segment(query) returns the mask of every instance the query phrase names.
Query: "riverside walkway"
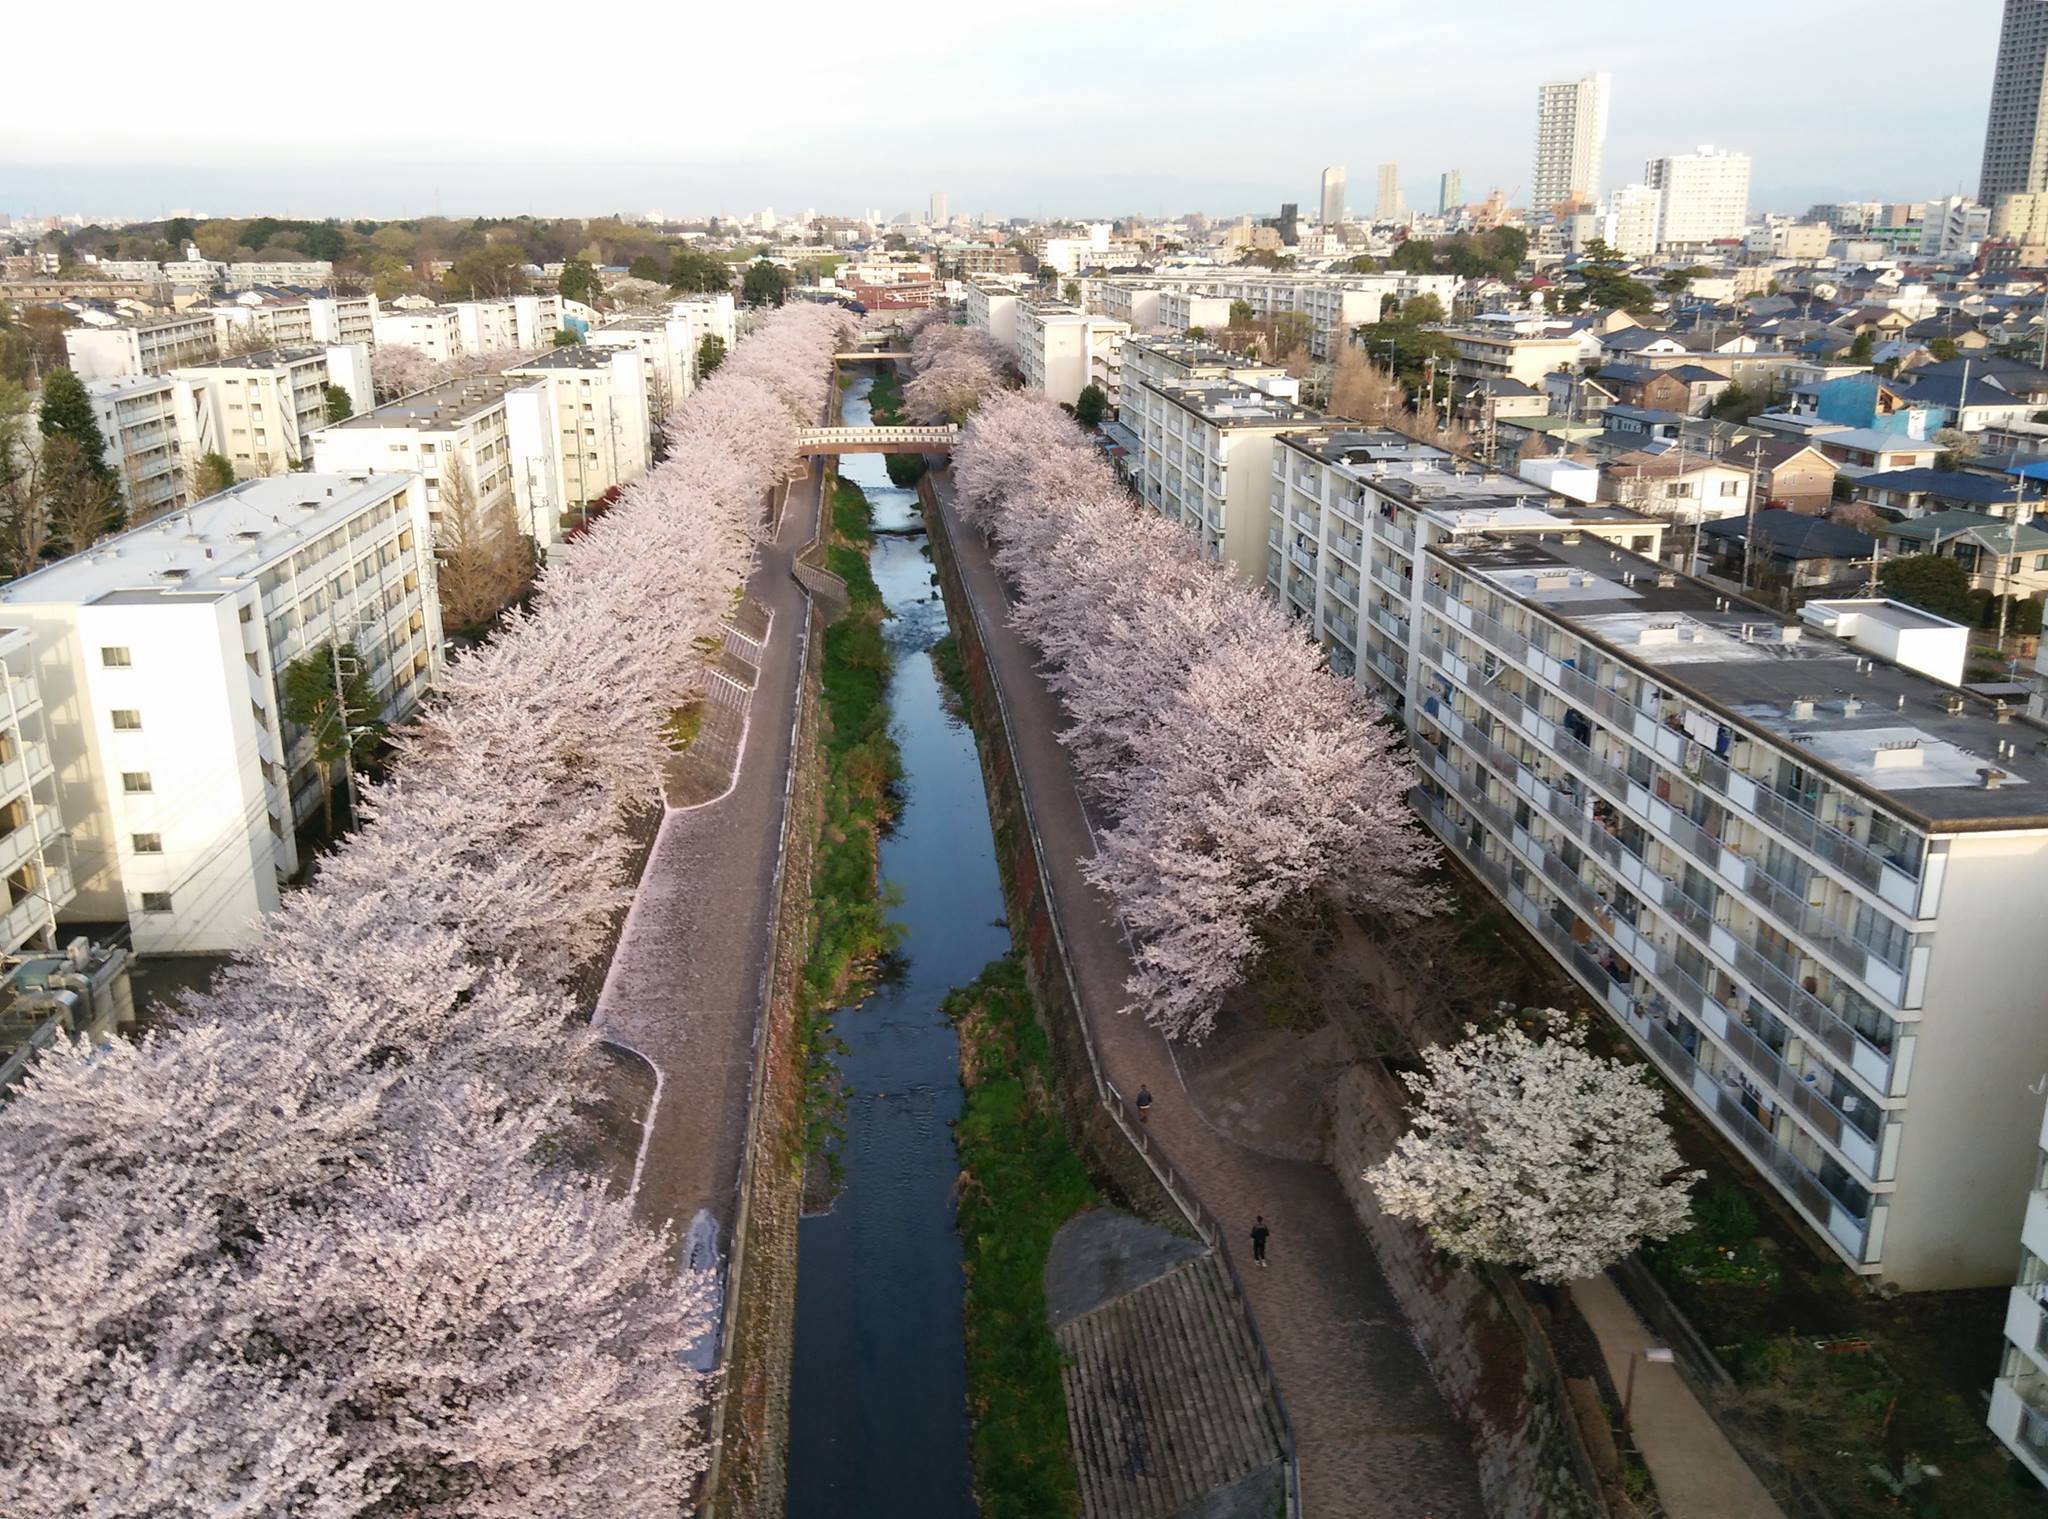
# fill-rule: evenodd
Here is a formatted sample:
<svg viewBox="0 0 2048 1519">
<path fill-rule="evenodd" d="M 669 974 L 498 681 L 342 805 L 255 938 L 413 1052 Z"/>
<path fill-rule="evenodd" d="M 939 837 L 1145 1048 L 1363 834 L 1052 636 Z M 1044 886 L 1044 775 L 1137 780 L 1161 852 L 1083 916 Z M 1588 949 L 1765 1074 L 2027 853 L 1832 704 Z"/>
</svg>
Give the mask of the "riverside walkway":
<svg viewBox="0 0 2048 1519">
<path fill-rule="evenodd" d="M 930 475 L 947 536 L 971 605 L 958 613 L 972 616 L 1014 722 L 1023 785 L 1040 832 L 1086 1015 L 1109 1079 L 1124 1093 L 1146 1084 L 1156 1096 L 1149 1124 L 1210 1213 L 1221 1221 L 1295 1427 L 1305 1514 L 1317 1519 L 1477 1519 L 1484 1513 L 1471 1459 L 1334 1175 L 1326 1167 L 1255 1153 L 1214 1131 L 1192 1108 L 1165 1040 L 1140 1019 L 1120 1013 L 1132 962 L 1111 904 L 1084 881 L 1079 864 L 1094 852 L 1092 831 L 1058 735 L 1065 717 L 1007 620 L 1007 600 L 983 537 L 958 520 L 949 471 Z M 1256 1213 L 1272 1226 L 1269 1269 L 1252 1267 L 1247 1237 Z"/>
<path fill-rule="evenodd" d="M 791 567 L 818 525 L 824 471 L 814 462 L 806 475 L 789 485 L 774 534 L 762 543 L 746 596 L 769 617 L 730 790 L 702 804 L 666 811 L 600 996 L 595 1021 L 600 1035 L 645 1057 L 659 1077 L 635 1177 L 635 1211 L 652 1226 L 672 1225 L 679 1238 L 700 1209 L 718 1221 L 721 1256 L 729 1255 L 765 966 L 775 912 L 774 893 L 808 606 Z"/>
</svg>

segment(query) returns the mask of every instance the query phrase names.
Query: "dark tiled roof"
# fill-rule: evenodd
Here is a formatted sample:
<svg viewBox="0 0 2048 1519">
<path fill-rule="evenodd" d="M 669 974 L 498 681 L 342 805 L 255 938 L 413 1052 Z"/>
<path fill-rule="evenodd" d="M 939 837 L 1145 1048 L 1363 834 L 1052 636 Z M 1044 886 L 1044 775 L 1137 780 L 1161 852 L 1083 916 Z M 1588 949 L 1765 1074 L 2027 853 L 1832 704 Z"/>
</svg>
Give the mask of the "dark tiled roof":
<svg viewBox="0 0 2048 1519">
<path fill-rule="evenodd" d="M 1755 543 L 1773 556 L 1794 559 L 1865 558 L 1872 553 L 1876 541 L 1872 536 L 1829 519 L 1782 508 L 1769 508 L 1753 513 Z M 1700 530 L 1705 537 L 1736 543 L 1744 542 L 1750 523 L 1738 516 L 1705 523 Z"/>
<path fill-rule="evenodd" d="M 1861 488 L 1930 495 L 1946 500 L 1985 504 L 2010 503 L 2016 498 L 2016 482 L 1962 471 L 1923 467 L 1886 471 L 1863 476 L 1855 483 Z M 2018 487 L 2024 490 L 2025 499 L 2038 499 L 2041 493 L 2037 484 Z"/>
</svg>

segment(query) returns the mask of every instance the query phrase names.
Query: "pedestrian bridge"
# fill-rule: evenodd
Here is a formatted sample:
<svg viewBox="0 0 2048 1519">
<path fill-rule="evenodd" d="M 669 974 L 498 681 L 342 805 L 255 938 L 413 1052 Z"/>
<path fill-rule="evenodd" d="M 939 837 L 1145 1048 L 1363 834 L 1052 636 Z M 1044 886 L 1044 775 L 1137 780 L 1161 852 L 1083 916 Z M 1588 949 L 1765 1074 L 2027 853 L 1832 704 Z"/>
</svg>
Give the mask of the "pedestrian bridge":
<svg viewBox="0 0 2048 1519">
<path fill-rule="evenodd" d="M 900 453 L 905 454 L 950 453 L 959 430 L 955 425 L 929 426 L 819 427 L 800 430 L 799 455 L 806 456 L 875 453 Z"/>
<path fill-rule="evenodd" d="M 879 349 L 863 349 L 858 351 L 839 352 L 834 354 L 834 361 L 842 363 L 878 361 L 907 361 L 912 357 L 908 351 L 886 351 Z"/>
</svg>

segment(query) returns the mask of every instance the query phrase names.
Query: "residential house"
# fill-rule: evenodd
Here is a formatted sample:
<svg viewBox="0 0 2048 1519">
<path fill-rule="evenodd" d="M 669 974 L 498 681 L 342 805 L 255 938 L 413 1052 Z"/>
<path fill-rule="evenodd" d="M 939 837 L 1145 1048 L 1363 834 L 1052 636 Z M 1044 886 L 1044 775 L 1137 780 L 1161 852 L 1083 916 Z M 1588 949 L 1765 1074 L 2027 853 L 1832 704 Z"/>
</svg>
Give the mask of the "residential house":
<svg viewBox="0 0 2048 1519">
<path fill-rule="evenodd" d="M 1878 542 L 1873 536 L 1822 516 L 1773 506 L 1743 517 L 1727 517 L 1701 526 L 1701 551 L 1719 575 L 1755 587 L 1782 585 L 1794 591 L 1854 585 L 1869 579 Z"/>
<path fill-rule="evenodd" d="M 1881 537 L 1885 556 L 1929 554 L 1956 560 L 1968 574 L 1970 587 L 1997 595 L 2039 599 L 2048 591 L 2048 531 L 2030 522 L 2017 522 L 1976 511 L 1948 510 L 1884 526 Z"/>
<path fill-rule="evenodd" d="M 1915 468 L 1865 474 L 1854 479 L 1852 497 L 1896 518 L 1913 519 L 1956 509 L 2001 518 L 2010 517 L 2018 505 L 2024 518 L 2032 516 L 2043 493 L 2039 483 L 1951 469 Z"/>
</svg>

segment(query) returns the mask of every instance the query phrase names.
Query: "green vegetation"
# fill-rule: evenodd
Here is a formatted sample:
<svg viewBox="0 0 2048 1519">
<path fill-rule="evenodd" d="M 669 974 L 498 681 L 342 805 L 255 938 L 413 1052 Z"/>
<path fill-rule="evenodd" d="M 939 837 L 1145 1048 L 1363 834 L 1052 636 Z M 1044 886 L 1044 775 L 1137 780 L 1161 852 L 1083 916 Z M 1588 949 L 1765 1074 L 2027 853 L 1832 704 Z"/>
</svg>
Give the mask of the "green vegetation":
<svg viewBox="0 0 2048 1519">
<path fill-rule="evenodd" d="M 696 355 L 697 377 L 700 382 L 711 375 L 723 361 L 726 351 L 724 339 L 716 333 L 706 333 L 700 342 Z"/>
<path fill-rule="evenodd" d="M 663 734 L 670 748 L 679 754 L 685 751 L 701 729 L 704 714 L 702 700 L 696 700 L 674 709 L 663 723 Z"/>
<path fill-rule="evenodd" d="M 330 839 L 335 833 L 333 794 L 335 766 L 345 764 L 351 769 L 360 767 L 375 751 L 384 729 L 376 697 L 363 668 L 362 658 L 351 642 L 318 645 L 287 665 L 281 683 L 280 714 L 288 724 L 309 734 L 322 786 L 325 830 Z"/>
<path fill-rule="evenodd" d="M 1516 228 L 1502 227 L 1478 233 L 1460 233 L 1436 240 L 1409 238 L 1401 243 L 1387 262 L 1390 270 L 1420 274 L 1447 272 L 1466 278 L 1492 277 L 1507 281 L 1515 280 L 1527 252 L 1527 234 Z"/>
<path fill-rule="evenodd" d="M 748 266 L 742 284 L 742 297 L 746 305 L 757 308 L 769 305 L 780 307 L 786 300 L 791 284 L 790 271 L 761 258 Z"/>
<path fill-rule="evenodd" d="M 964 661 L 957 638 L 950 631 L 933 645 L 930 654 L 949 709 L 972 729 L 974 725 L 972 696 Z"/>
<path fill-rule="evenodd" d="M 1955 559 L 1937 555 L 1915 554 L 1886 560 L 1879 569 L 1880 585 L 1885 595 L 1917 606 L 1936 615 L 1967 623 L 1973 621 L 1968 574 Z"/>
<path fill-rule="evenodd" d="M 1268 249 L 1252 249 L 1242 254 L 1235 262 L 1238 267 L 1254 267 L 1277 272 L 1294 269 L 1298 263 L 1295 256 Z"/>
<path fill-rule="evenodd" d="M 903 401 L 901 386 L 892 365 L 881 369 L 874 378 L 868 396 L 872 421 L 875 425 L 892 426 L 905 425 L 906 419 L 902 409 Z"/>
<path fill-rule="evenodd" d="M 1068 1142 L 1052 1086 L 1050 1052 L 1020 962 L 1012 955 L 989 965 L 974 983 L 949 995 L 944 1009 L 959 1030 L 965 1102 L 955 1132 L 961 1171 L 956 1222 L 963 1244 L 968 1395 L 975 1422 L 972 1444 L 980 1512 L 989 1519 L 1038 1519 L 1079 1513 L 1078 1485 L 1069 1443 L 1060 1349 L 1046 1320 L 1043 1275 L 1052 1239 L 1061 1225 L 1097 1200 L 1086 1170 Z"/>
<path fill-rule="evenodd" d="M 1757 1217 L 1743 1191 L 1726 1183 L 1716 1183 L 1698 1192 L 1692 1202 L 1693 1227 L 1673 1239 L 1644 1246 L 1644 1256 L 1660 1275 L 1690 1282 L 1710 1282 L 1763 1287 L 1776 1285 L 1778 1268 L 1757 1240 Z"/>
<path fill-rule="evenodd" d="M 1083 426 L 1092 428 L 1100 425 L 1106 415 L 1108 405 L 1106 393 L 1099 384 L 1092 382 L 1081 390 L 1077 398 L 1074 415 Z"/>
<path fill-rule="evenodd" d="M 839 1164 L 829 1145 L 839 1135 L 842 1101 L 831 1061 L 839 1046 L 831 1024 L 831 1012 L 867 994 L 884 959 L 897 945 L 901 931 L 886 920 L 887 901 L 877 888 L 877 847 L 893 816 L 901 761 L 888 729 L 887 689 L 890 667 L 882 630 L 886 612 L 866 554 L 873 537 L 868 501 L 857 485 L 833 480 L 826 566 L 848 586 L 849 609 L 826 629 L 822 664 L 820 752 L 823 766 L 820 830 L 812 868 L 811 938 L 800 991 L 798 1018 L 800 1052 L 805 1074 L 803 1144 L 807 1154 L 827 1154 L 835 1178 Z"/>
<path fill-rule="evenodd" d="M 232 464 L 224 455 L 216 451 L 209 451 L 198 458 L 193 464 L 191 470 L 192 493 L 195 499 L 202 499 L 226 490 L 235 483 Z"/>
<path fill-rule="evenodd" d="M 885 456 L 885 467 L 891 483 L 900 488 L 913 488 L 928 470 L 924 456 L 915 454 L 890 454 Z"/>
<path fill-rule="evenodd" d="M 331 425 L 347 421 L 353 414 L 353 400 L 349 392 L 340 386 L 329 383 L 323 387 L 325 421 Z"/>
<path fill-rule="evenodd" d="M 1415 295 L 1390 314 L 1383 309 L 1382 321 L 1358 328 L 1358 340 L 1373 363 L 1388 359 L 1396 375 L 1411 392 L 1419 390 L 1431 366 L 1443 367 L 1455 356 L 1455 348 L 1449 336 L 1431 324 L 1443 321 L 1442 303 L 1432 294 Z"/>
<path fill-rule="evenodd" d="M 732 282 L 732 267 L 721 258 L 685 246 L 674 253 L 668 275 L 668 283 L 675 291 L 719 293 L 730 291 Z"/>
<path fill-rule="evenodd" d="M 559 296 L 565 301 L 572 300 L 587 305 L 594 304 L 602 294 L 602 287 L 594 268 L 588 261 L 580 258 L 570 258 L 564 264 L 558 287 Z"/>
<path fill-rule="evenodd" d="M 552 339 L 552 346 L 556 348 L 562 348 L 581 345 L 581 336 L 575 327 L 565 326 L 556 330 Z"/>
<path fill-rule="evenodd" d="M 517 244 L 506 242 L 489 242 L 460 254 L 438 281 L 442 299 L 455 300 L 497 298 L 526 293 L 531 287 L 525 268 L 525 256 Z"/>
</svg>

